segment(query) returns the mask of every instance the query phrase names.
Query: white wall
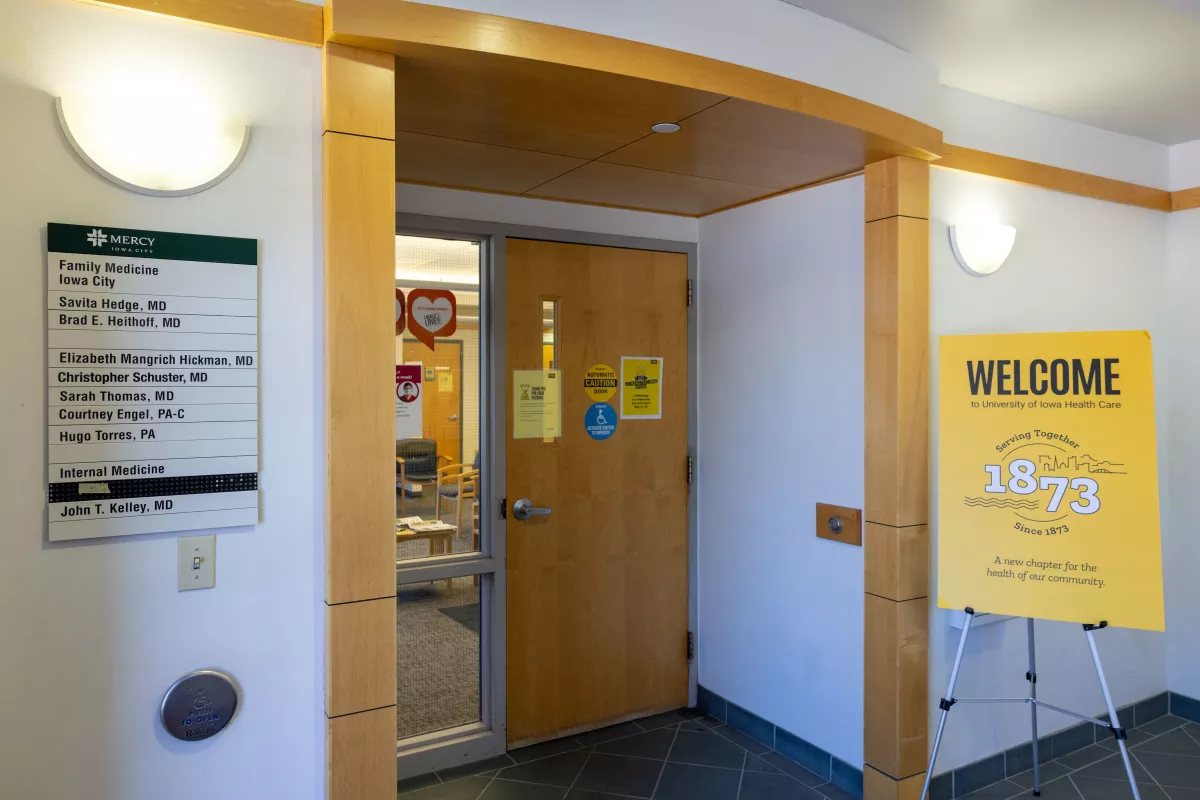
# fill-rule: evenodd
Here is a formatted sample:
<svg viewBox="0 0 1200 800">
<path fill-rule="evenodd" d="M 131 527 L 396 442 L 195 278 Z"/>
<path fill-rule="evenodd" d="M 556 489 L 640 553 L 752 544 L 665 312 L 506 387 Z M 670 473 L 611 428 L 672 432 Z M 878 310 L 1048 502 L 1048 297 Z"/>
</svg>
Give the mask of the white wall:
<svg viewBox="0 0 1200 800">
<path fill-rule="evenodd" d="M 1170 147 L 1168 151 L 1169 175 L 1169 190 L 1174 191 L 1186 190 L 1200 186 L 1200 139 Z"/>
<path fill-rule="evenodd" d="M 636 211 L 530 198 L 397 183 L 397 212 L 520 225 L 537 226 L 567 230 L 688 242 L 697 242 L 699 226 L 696 218 Z"/>
<path fill-rule="evenodd" d="M 1168 392 L 1176 376 L 1170 374 L 1169 328 L 1163 316 L 1167 285 L 1167 214 L 1057 193 L 975 175 L 935 168 L 932 172 L 931 287 L 932 419 L 937 420 L 937 336 L 956 334 L 1119 329 L 1150 329 L 1154 343 L 1161 501 L 1163 509 L 1170 508 L 1169 465 L 1178 447 L 1167 422 Z M 1080 626 L 1066 623 L 1038 622 L 1039 696 L 1048 702 L 1094 715 L 1104 708 Z M 1023 676 L 1027 668 L 1024 622 L 1011 620 L 980 628 L 972 633 L 957 692 L 961 696 L 1022 696 L 1028 688 Z M 958 706 L 953 711 L 936 772 L 941 772 L 1009 748 L 1029 738 L 1029 715 L 1024 706 Z M 1123 705 L 1166 689 L 1165 635 L 1110 628 L 1096 635 L 1116 704 Z M 985 279 L 971 277 L 956 264 L 947 240 L 947 225 L 983 219 L 1014 225 L 1018 232 L 1012 255 L 1001 270 Z M 930 698 L 943 695 L 959 632 L 948 627 L 944 611 L 930 612 Z M 1071 725 L 1075 721 L 1048 712 L 1042 715 L 1042 733 Z M 1168 553 L 1182 539 L 1163 514 L 1163 537 Z M 933 475 L 937 468 L 937 429 L 932 434 Z M 931 541 L 936 560 L 936 518 Z M 936 723 L 936 708 L 931 705 L 931 731 Z"/>
<path fill-rule="evenodd" d="M 1170 689 L 1200 699 L 1200 603 L 1200 583 L 1195 579 L 1200 569 L 1200 537 L 1196 520 L 1200 518 L 1200 496 L 1195 489 L 1200 482 L 1200 417 L 1196 410 L 1196 398 L 1200 392 L 1200 321 L 1195 308 L 1195 298 L 1200 296 L 1200 208 L 1170 214 L 1168 222 L 1168 259 L 1167 312 L 1172 340 L 1171 363 L 1172 378 L 1167 420 L 1173 443 L 1170 465 L 1171 502 L 1164 508 L 1164 522 L 1174 533 L 1164 542 L 1167 588 L 1167 680 Z M 1180 190 L 1200 186 L 1200 140 L 1170 148 L 1171 189 Z"/>
<path fill-rule="evenodd" d="M 130 800 L 225 798 L 317 798 L 323 784 L 322 655 L 320 531 L 315 503 L 317 431 L 314 426 L 318 264 L 319 50 L 68 0 L 29 0 L 5 5 L 6 23 L 0 27 L 0 239 L 5 243 L 0 262 L 0 373 L 0 505 L 4 512 L 0 544 L 0 781 L 4 797 Z M 260 341 L 262 524 L 223 532 L 218 539 L 215 590 L 176 593 L 175 534 L 57 545 L 46 542 L 44 514 L 45 468 L 45 224 L 51 221 L 252 237 L 261 240 Z M 231 112 L 256 126 L 246 159 L 226 183 L 192 198 L 161 199 L 129 194 L 92 173 L 75 156 L 57 128 L 52 97 L 80 87 L 102 85 L 108 72 L 122 68 L 134 74 L 173 72 L 205 82 Z M 202 743 L 178 743 L 160 730 L 156 712 L 163 692 L 175 678 L 201 666 L 228 669 L 243 685 L 245 704 L 227 731 Z M 111 90 L 113 104 L 153 104 L 156 98 Z"/>
<path fill-rule="evenodd" d="M 942 130 L 946 143 L 1162 189 L 1168 189 L 1168 148 L 1164 145 L 1104 130 L 961 90 L 942 86 Z"/>
<path fill-rule="evenodd" d="M 1170 454 L 1170 502 L 1164 506 L 1163 522 L 1172 532 L 1164 541 L 1167 600 L 1167 678 L 1169 689 L 1200 699 L 1200 583 L 1196 578 L 1200 570 L 1200 491 L 1200 417 L 1195 404 L 1200 391 L 1200 316 L 1196 312 L 1195 298 L 1200 297 L 1200 208 L 1169 215 L 1169 264 L 1167 312 L 1173 345 L 1170 355 L 1171 380 L 1166 421 L 1173 442 Z"/>
<path fill-rule="evenodd" d="M 863 178 L 857 177 L 731 210 L 701 220 L 699 294 L 699 680 L 702 685 L 857 766 L 862 762 L 863 676 L 863 549 L 815 538 L 815 502 L 862 508 L 864 497 L 864 295 Z"/>
<path fill-rule="evenodd" d="M 937 127 L 940 119 L 938 72 L 932 64 L 862 32 L 778 0 L 608 0 L 604 2 L 564 2 L 560 0 L 436 0 L 430 4 L 458 8 L 589 31 L 692 53 L 781 75 L 862 99 Z"/>
</svg>

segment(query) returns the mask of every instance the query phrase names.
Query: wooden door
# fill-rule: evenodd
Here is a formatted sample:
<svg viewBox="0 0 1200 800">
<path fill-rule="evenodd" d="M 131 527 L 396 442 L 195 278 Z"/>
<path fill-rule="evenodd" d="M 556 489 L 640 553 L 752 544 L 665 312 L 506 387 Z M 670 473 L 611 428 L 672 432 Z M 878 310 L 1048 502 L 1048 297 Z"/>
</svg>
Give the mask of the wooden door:
<svg viewBox="0 0 1200 800">
<path fill-rule="evenodd" d="M 683 706 L 687 704 L 687 360 L 686 255 L 511 239 L 506 250 L 508 397 L 512 398 L 511 369 L 544 369 L 543 301 L 557 301 L 557 368 L 561 373 L 562 436 L 556 441 L 513 439 L 512 413 L 508 414 L 507 491 L 509 505 L 523 497 L 553 513 L 518 522 L 510 511 L 507 526 L 507 718 L 509 747 L 556 737 Z M 662 419 L 620 420 L 610 439 L 596 441 L 585 432 L 584 417 L 593 400 L 584 391 L 584 373 L 595 364 L 607 364 L 619 373 L 621 356 L 651 356 L 663 359 Z M 608 402 L 620 413 L 620 390 Z"/>
<path fill-rule="evenodd" d="M 406 363 L 420 363 L 422 367 L 422 417 L 423 437 L 437 441 L 437 454 L 446 456 L 450 463 L 461 463 L 463 459 L 462 448 L 462 372 L 463 342 L 452 340 L 436 340 L 436 350 L 431 352 L 425 345 L 409 338 L 405 342 Z"/>
</svg>

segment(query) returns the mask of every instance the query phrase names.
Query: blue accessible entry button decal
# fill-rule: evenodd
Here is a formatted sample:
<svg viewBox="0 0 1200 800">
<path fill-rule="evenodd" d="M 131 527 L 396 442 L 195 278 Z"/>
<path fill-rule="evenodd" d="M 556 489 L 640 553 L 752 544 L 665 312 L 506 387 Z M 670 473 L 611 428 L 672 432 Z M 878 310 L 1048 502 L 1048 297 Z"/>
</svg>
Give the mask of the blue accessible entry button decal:
<svg viewBox="0 0 1200 800">
<path fill-rule="evenodd" d="M 585 428 L 588 434 L 594 439 L 604 441 L 612 436 L 617 426 L 618 417 L 614 408 L 609 403 L 599 402 L 590 406 L 585 415 Z"/>
</svg>

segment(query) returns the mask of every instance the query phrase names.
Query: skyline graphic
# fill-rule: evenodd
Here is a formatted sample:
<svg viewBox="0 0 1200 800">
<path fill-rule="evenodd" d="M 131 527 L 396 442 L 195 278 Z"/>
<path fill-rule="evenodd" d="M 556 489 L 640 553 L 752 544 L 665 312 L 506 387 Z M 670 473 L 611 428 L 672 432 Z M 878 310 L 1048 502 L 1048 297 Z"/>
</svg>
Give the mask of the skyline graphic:
<svg viewBox="0 0 1200 800">
<path fill-rule="evenodd" d="M 1047 472 L 1065 471 L 1074 472 L 1085 472 L 1089 474 L 1128 474 L 1122 470 L 1115 468 L 1122 468 L 1123 464 L 1097 459 L 1089 455 L 1071 456 L 1060 458 L 1055 454 L 1043 454 L 1038 456 L 1038 469 Z"/>
</svg>

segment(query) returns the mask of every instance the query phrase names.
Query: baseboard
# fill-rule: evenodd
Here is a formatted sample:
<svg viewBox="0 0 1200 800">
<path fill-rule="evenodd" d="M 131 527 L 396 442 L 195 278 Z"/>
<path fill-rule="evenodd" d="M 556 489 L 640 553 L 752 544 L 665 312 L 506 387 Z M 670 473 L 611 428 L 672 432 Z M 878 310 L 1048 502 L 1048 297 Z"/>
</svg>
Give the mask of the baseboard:
<svg viewBox="0 0 1200 800">
<path fill-rule="evenodd" d="M 863 771 L 846 763 L 819 747 L 701 686 L 698 690 L 698 707 L 706 713 L 756 740 L 856 797 L 862 798 Z M 952 800 L 986 786 L 1032 769 L 1032 739 L 1019 745 L 955 769 L 935 775 L 930 784 L 929 800 Z M 1123 728 L 1137 727 L 1169 713 L 1200 724 L 1200 700 L 1175 692 L 1163 692 L 1117 709 L 1118 719 Z M 1044 763 L 1104 740 L 1110 735 L 1106 729 L 1084 722 L 1039 739 L 1039 761 Z"/>
<path fill-rule="evenodd" d="M 1169 706 L 1171 714 L 1191 721 L 1196 723 L 1200 723 L 1200 700 L 1175 692 L 1169 692 Z"/>
<path fill-rule="evenodd" d="M 856 798 L 863 798 L 863 770 L 845 762 L 816 745 L 731 702 L 702 686 L 698 686 L 697 706 L 700 710 L 759 742 Z"/>
<path fill-rule="evenodd" d="M 1032 739 L 1021 744 L 950 771 L 935 774 L 930 785 L 929 800 L 953 800 L 986 786 L 1032 769 L 1033 764 Z M 1163 692 L 1117 709 L 1118 721 L 1122 728 L 1137 727 L 1169 713 L 1200 723 L 1200 701 L 1172 692 Z M 1090 723 L 1084 722 L 1038 739 L 1038 758 L 1041 763 L 1052 760 L 1105 740 L 1111 736 L 1108 730 Z M 1108 714 L 1098 717 L 1107 721 Z"/>
</svg>

